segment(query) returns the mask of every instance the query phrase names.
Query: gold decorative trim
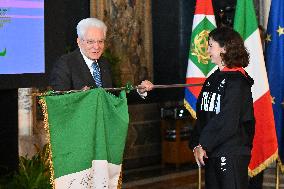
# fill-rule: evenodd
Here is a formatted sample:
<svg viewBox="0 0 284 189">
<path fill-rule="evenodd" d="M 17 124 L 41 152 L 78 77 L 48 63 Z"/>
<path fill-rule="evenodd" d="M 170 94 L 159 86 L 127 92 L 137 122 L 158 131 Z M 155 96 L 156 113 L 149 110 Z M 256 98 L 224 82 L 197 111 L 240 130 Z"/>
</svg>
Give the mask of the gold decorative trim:
<svg viewBox="0 0 284 189">
<path fill-rule="evenodd" d="M 261 164 L 253 170 L 249 169 L 248 168 L 248 173 L 250 177 L 254 177 L 255 176 L 259 173 L 265 169 L 271 164 L 276 161 L 279 157 L 278 156 L 278 149 L 277 149 L 274 154 L 273 154 Z"/>
<path fill-rule="evenodd" d="M 39 103 L 41 105 L 44 118 L 43 122 L 44 124 L 44 128 L 46 131 L 47 135 L 46 135 L 48 143 L 48 149 L 49 155 L 48 162 L 49 160 L 50 177 L 50 182 L 52 186 L 53 189 L 55 189 L 54 173 L 54 169 L 52 159 L 52 153 L 51 149 L 50 134 L 49 129 L 48 118 L 47 105 L 45 100 L 43 99 L 45 98 L 40 98 Z"/>
<path fill-rule="evenodd" d="M 117 189 L 121 189 L 122 187 L 122 172 L 121 170 L 118 182 Z M 122 168 L 121 167 L 121 169 L 122 169 Z"/>
<path fill-rule="evenodd" d="M 184 105 L 194 119 L 197 119 L 196 114 L 196 113 L 186 100 L 184 100 Z"/>
</svg>

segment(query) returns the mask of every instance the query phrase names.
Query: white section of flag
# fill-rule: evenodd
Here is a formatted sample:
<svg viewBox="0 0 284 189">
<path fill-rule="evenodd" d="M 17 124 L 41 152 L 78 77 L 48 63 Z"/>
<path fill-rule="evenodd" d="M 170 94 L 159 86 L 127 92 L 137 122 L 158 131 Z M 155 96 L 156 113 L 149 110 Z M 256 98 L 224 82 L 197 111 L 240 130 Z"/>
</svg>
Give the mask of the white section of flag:
<svg viewBox="0 0 284 189">
<path fill-rule="evenodd" d="M 196 27 L 205 17 L 205 15 L 203 14 L 196 14 L 195 13 L 192 27 L 192 32 Z"/>
<path fill-rule="evenodd" d="M 245 45 L 247 49 L 250 54 L 250 63 L 246 70 L 249 74 L 254 80 L 254 84 L 252 88 L 252 90 L 253 98 L 254 102 L 266 93 L 269 89 L 268 81 L 267 76 L 267 72 L 266 72 L 264 59 L 262 47 L 258 28 L 257 30 L 250 35 L 245 41 Z"/>
<path fill-rule="evenodd" d="M 58 189 L 93 189 L 91 188 L 102 189 L 104 188 L 109 189 L 117 189 L 119 177 L 120 177 L 121 169 L 121 165 L 117 165 L 109 163 L 105 160 L 95 160 L 93 161 L 92 162 L 92 167 L 88 169 L 78 172 L 62 176 L 56 179 L 55 180 L 55 188 Z"/>
<path fill-rule="evenodd" d="M 211 75 L 216 69 L 218 69 L 217 65 L 211 70 L 210 71 L 207 75 L 206 77 L 201 70 L 189 59 L 188 62 L 187 73 L 186 77 L 189 78 L 198 78 L 207 77 Z"/>
<path fill-rule="evenodd" d="M 189 59 L 188 62 L 187 73 L 186 77 L 189 78 L 193 78 L 198 77 L 198 78 L 202 77 L 206 77 L 200 69 Z"/>
<path fill-rule="evenodd" d="M 216 18 L 212 15 L 196 14 L 195 13 L 192 27 L 192 32 L 196 27 L 205 17 L 206 16 L 209 21 L 215 26 L 216 26 L 215 19 Z"/>
</svg>

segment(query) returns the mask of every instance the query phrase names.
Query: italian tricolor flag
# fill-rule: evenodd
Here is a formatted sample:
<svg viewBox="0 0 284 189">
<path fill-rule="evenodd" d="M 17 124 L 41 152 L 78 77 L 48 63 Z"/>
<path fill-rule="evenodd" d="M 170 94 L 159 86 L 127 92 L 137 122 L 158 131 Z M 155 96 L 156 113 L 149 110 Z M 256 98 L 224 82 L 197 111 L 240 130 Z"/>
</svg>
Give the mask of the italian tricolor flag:
<svg viewBox="0 0 284 189">
<path fill-rule="evenodd" d="M 275 128 L 274 117 L 272 107 L 272 99 L 270 93 L 267 76 L 264 60 L 263 51 L 254 8 L 252 0 L 238 0 L 237 3 L 235 16 L 234 21 L 234 29 L 239 32 L 245 41 L 245 45 L 250 54 L 250 63 L 246 70 L 253 78 L 255 83 L 252 88 L 252 91 L 254 103 L 254 109 L 256 121 L 256 126 L 255 135 L 253 143 L 252 156 L 251 161 L 249 165 L 249 172 L 250 176 L 254 176 L 267 167 L 271 163 L 276 160 L 278 152 L 278 148 Z"/>
<path fill-rule="evenodd" d="M 203 83 L 208 76 L 213 73 L 217 66 L 211 62 L 210 58 L 207 52 L 208 42 L 208 35 L 210 31 L 216 28 L 215 18 L 211 0 L 197 0 L 192 28 L 192 32 L 190 44 L 190 51 L 188 57 L 188 63 L 186 79 L 186 84 L 192 84 Z M 185 106 L 189 111 L 194 118 L 196 118 L 196 102 L 202 86 L 196 86 L 194 87 L 189 87 L 185 89 L 185 97 L 184 102 Z"/>
<path fill-rule="evenodd" d="M 119 98 L 99 88 L 82 92 L 78 92 L 60 95 L 51 94 L 42 97 L 40 101 L 43 109 L 46 129 L 49 134 L 51 173 L 52 177 L 51 179 L 53 186 L 57 189 L 104 188 L 121 188 L 121 180 L 120 178 L 123 155 L 129 120 L 127 102 L 125 92 L 121 92 Z"/>
</svg>

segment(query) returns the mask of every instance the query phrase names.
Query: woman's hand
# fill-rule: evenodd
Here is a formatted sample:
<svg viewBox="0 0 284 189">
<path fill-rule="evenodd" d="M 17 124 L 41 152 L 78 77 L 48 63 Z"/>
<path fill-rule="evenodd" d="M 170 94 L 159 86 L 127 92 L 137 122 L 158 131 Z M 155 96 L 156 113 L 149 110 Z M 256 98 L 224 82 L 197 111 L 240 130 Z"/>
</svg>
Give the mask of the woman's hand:
<svg viewBox="0 0 284 189">
<path fill-rule="evenodd" d="M 197 163 L 200 168 L 202 164 L 203 167 L 205 165 L 204 160 L 204 158 L 208 158 L 206 152 L 202 147 L 203 146 L 199 145 L 194 149 L 193 153 L 194 151 L 194 156 Z"/>
</svg>

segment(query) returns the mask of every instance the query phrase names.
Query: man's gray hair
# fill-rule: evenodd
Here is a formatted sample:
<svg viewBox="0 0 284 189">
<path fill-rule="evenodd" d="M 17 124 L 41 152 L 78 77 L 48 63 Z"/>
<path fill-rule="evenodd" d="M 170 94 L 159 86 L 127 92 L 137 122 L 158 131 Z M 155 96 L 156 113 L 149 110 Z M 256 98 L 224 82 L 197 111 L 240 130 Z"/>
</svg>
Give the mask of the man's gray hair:
<svg viewBox="0 0 284 189">
<path fill-rule="evenodd" d="M 85 33 L 88 28 L 93 27 L 97 28 L 102 29 L 104 33 L 104 37 L 106 37 L 107 27 L 104 22 L 96 18 L 87 18 L 82 20 L 78 23 L 77 28 L 77 32 L 78 38 L 83 38 Z"/>
</svg>

